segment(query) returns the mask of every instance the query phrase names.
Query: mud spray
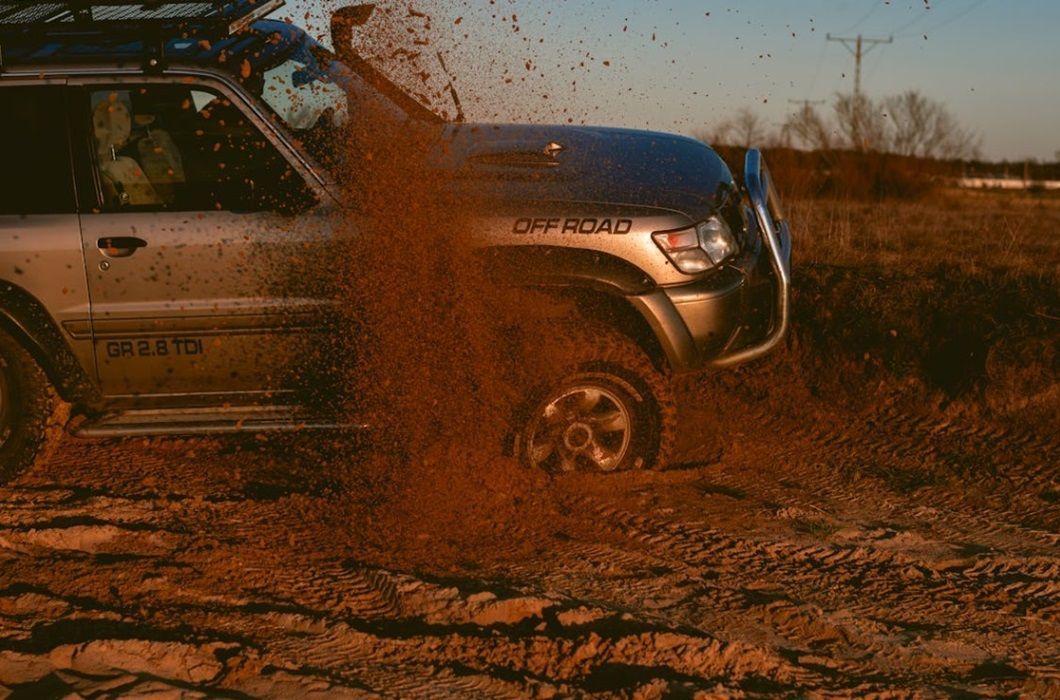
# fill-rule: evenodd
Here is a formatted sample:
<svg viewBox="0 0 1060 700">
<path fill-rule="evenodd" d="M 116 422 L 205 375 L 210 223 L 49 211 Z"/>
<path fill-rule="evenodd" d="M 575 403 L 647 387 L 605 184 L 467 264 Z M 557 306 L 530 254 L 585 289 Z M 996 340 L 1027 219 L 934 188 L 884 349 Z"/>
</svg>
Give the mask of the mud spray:
<svg viewBox="0 0 1060 700">
<path fill-rule="evenodd" d="M 352 116 L 345 181 L 357 211 L 347 219 L 346 246 L 334 260 L 341 318 L 335 355 L 347 358 L 341 369 L 349 416 L 370 426 L 370 450 L 342 457 L 340 467 L 351 498 L 350 536 L 385 558 L 397 554 L 427 566 L 470 557 L 479 562 L 503 540 L 506 552 L 518 545 L 513 526 L 517 521 L 526 547 L 541 547 L 541 531 L 526 533 L 536 522 L 549 532 L 556 517 L 546 475 L 523 467 L 504 450 L 518 396 L 527 388 L 526 356 L 521 340 L 539 315 L 533 296 L 506 291 L 490 281 L 473 243 L 473 225 L 484 206 L 476 188 L 461 186 L 457 174 L 433 166 L 446 151 L 441 125 L 401 122 L 365 110 Z M 373 24 L 372 41 L 382 45 L 383 73 L 411 75 L 424 83 L 409 90 L 413 95 L 439 97 L 427 84 L 438 77 L 409 67 L 416 55 L 396 47 L 429 45 L 430 18 L 405 6 L 378 9 L 384 21 Z"/>
</svg>

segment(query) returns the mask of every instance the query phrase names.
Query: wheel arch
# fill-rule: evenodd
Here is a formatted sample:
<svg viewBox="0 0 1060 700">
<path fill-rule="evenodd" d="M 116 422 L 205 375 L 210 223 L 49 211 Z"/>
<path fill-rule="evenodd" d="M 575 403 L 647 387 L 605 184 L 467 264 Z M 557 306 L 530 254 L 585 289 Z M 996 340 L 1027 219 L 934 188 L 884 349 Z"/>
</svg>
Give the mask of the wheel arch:
<svg viewBox="0 0 1060 700">
<path fill-rule="evenodd" d="M 41 303 L 27 291 L 7 280 L 0 280 L 0 328 L 18 341 L 37 362 L 63 400 L 79 403 L 91 403 L 98 398 L 98 391 L 64 339 L 56 323 Z"/>
<path fill-rule="evenodd" d="M 669 374 L 673 369 L 669 355 L 664 348 L 660 338 L 639 309 L 631 302 L 630 298 L 614 291 L 591 287 L 586 285 L 571 284 L 563 287 L 553 287 L 552 292 L 572 302 L 580 316 L 611 328 L 629 338 L 643 350 L 659 370 Z"/>
<path fill-rule="evenodd" d="M 635 265 L 619 257 L 598 251 L 567 247 L 534 245 L 530 246 L 496 246 L 484 249 L 483 260 L 493 280 L 504 285 L 539 289 L 574 302 L 585 317 L 591 320 L 604 319 L 608 324 L 632 339 L 644 350 L 661 371 L 681 372 L 696 368 L 697 358 L 691 335 L 663 291 L 648 274 Z"/>
<path fill-rule="evenodd" d="M 674 347 L 670 319 L 653 318 L 658 314 L 658 305 L 644 302 L 664 295 L 651 277 L 637 266 L 619 257 L 599 251 L 567 247 L 534 245 L 530 246 L 494 246 L 482 250 L 482 259 L 493 281 L 508 286 L 535 289 L 573 303 L 584 318 L 606 324 L 632 339 L 652 360 L 660 370 L 670 372 L 682 368 L 685 363 L 680 350 Z"/>
</svg>

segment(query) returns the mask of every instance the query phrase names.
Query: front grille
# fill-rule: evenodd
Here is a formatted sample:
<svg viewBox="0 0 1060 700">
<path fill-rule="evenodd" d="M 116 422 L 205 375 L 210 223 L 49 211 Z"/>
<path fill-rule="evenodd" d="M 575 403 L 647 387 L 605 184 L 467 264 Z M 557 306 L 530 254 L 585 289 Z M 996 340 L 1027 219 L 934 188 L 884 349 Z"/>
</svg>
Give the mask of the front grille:
<svg viewBox="0 0 1060 700">
<path fill-rule="evenodd" d="M 719 212 L 729 226 L 739 245 L 741 251 L 753 250 L 756 236 L 756 229 L 750 225 L 746 218 L 742 201 L 738 195 L 732 194 Z"/>
</svg>

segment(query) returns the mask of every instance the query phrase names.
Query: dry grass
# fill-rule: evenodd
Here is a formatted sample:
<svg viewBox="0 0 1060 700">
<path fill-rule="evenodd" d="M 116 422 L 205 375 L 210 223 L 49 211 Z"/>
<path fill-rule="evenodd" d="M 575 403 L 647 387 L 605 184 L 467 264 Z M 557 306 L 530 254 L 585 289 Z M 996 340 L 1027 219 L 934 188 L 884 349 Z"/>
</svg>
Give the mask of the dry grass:
<svg viewBox="0 0 1060 700">
<path fill-rule="evenodd" d="M 798 240 L 798 253 L 801 264 L 870 267 L 910 272 L 945 266 L 968 275 L 996 273 L 1056 281 L 1060 280 L 1060 196 L 987 192 L 945 191 L 927 200 L 908 202 L 893 200 L 878 203 L 805 199 L 788 202 L 788 209 Z"/>
<path fill-rule="evenodd" d="M 787 202 L 796 238 L 794 362 L 826 395 L 856 400 L 870 395 L 868 388 L 882 382 L 909 387 L 946 405 L 954 404 L 1013 420 L 1046 426 L 1060 414 L 1060 198 L 1011 193 L 947 192 L 914 203 L 892 200 L 876 204 L 831 200 L 797 200 Z"/>
</svg>

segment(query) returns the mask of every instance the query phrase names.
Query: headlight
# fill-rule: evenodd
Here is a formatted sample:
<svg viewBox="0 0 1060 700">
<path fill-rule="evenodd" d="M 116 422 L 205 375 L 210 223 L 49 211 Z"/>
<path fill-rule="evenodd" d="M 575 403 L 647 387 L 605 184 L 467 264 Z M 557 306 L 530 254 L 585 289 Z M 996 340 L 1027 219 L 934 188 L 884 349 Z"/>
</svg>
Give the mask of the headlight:
<svg viewBox="0 0 1060 700">
<path fill-rule="evenodd" d="M 711 216 L 708 220 L 693 227 L 676 231 L 653 233 L 653 240 L 680 272 L 687 274 L 694 274 L 706 271 L 718 265 L 736 252 L 738 247 L 729 227 L 724 220 L 716 216 Z"/>
<path fill-rule="evenodd" d="M 725 221 L 717 216 L 712 216 L 707 221 L 700 224 L 697 228 L 701 247 L 706 251 L 716 266 L 737 252 L 738 246 L 729 226 Z"/>
</svg>

